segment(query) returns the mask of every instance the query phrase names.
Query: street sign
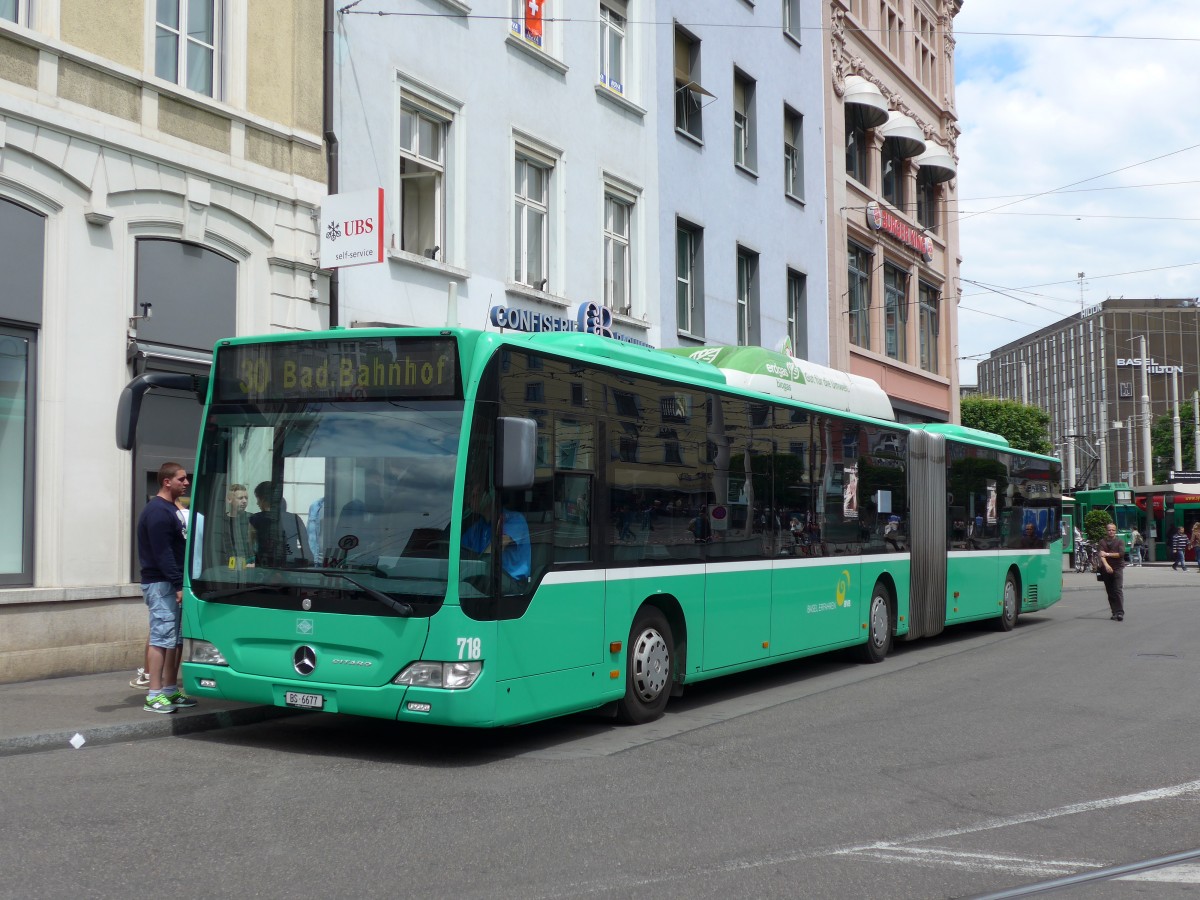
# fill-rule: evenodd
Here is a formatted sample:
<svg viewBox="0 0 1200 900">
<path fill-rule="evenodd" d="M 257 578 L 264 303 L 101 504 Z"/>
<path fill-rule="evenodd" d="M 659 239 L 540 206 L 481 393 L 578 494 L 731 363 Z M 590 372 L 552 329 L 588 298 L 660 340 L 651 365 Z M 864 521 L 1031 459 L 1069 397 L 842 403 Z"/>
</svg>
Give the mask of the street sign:
<svg viewBox="0 0 1200 900">
<path fill-rule="evenodd" d="M 1200 471 L 1176 471 L 1172 470 L 1169 474 L 1169 482 L 1173 483 L 1178 482 L 1200 482 Z"/>
</svg>

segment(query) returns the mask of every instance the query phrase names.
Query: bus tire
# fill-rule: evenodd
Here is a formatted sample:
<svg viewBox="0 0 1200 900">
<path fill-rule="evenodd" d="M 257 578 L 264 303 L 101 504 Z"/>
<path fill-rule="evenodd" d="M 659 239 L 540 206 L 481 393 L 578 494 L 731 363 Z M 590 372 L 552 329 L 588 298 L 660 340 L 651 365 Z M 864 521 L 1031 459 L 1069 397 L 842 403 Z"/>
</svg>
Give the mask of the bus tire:
<svg viewBox="0 0 1200 900">
<path fill-rule="evenodd" d="M 883 661 L 890 651 L 892 642 L 892 597 L 886 585 L 882 582 L 877 582 L 872 592 L 869 609 L 867 642 L 860 648 L 861 660 L 868 663 L 878 663 Z"/>
<path fill-rule="evenodd" d="M 1020 601 L 1016 581 L 1013 573 L 1009 572 L 1006 578 L 1002 602 L 1002 613 L 996 620 L 996 629 L 1002 632 L 1008 632 L 1014 629 L 1019 613 Z"/>
<path fill-rule="evenodd" d="M 662 716 L 670 696 L 673 685 L 674 647 L 670 624 L 660 610 L 651 606 L 644 606 L 638 612 L 631 627 L 627 649 L 626 692 L 617 705 L 618 719 L 628 724 L 641 724 L 652 721 Z"/>
</svg>

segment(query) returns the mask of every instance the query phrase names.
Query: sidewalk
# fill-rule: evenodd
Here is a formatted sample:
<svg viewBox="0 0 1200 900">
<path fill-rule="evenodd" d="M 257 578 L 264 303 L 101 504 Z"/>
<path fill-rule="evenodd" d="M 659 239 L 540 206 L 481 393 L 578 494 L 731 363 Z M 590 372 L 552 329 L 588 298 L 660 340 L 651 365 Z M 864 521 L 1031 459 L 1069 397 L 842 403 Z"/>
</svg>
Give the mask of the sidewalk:
<svg viewBox="0 0 1200 900">
<path fill-rule="evenodd" d="M 276 717 L 295 715 L 300 711 L 221 700 L 199 699 L 197 706 L 170 714 L 151 713 L 143 710 L 146 692 L 129 687 L 132 671 L 48 679 L 0 685 L 0 757 L 54 749 L 72 750 L 71 739 L 78 733 L 86 742 L 83 747 L 140 739 L 181 735 L 259 722 Z"/>
</svg>

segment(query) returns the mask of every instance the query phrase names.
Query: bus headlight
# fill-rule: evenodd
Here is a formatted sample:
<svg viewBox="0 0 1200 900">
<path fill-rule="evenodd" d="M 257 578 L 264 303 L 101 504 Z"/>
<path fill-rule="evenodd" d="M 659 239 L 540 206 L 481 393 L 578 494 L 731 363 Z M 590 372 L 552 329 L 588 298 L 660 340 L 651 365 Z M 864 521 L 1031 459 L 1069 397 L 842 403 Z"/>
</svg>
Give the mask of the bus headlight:
<svg viewBox="0 0 1200 900">
<path fill-rule="evenodd" d="M 216 646 L 209 642 L 196 639 L 184 638 L 184 662 L 213 665 L 228 666 L 226 659 Z"/>
<path fill-rule="evenodd" d="M 482 669 L 482 661 L 456 662 L 430 662 L 422 661 L 412 663 L 404 668 L 393 680 L 394 684 L 455 690 L 469 688 L 478 677 Z"/>
</svg>

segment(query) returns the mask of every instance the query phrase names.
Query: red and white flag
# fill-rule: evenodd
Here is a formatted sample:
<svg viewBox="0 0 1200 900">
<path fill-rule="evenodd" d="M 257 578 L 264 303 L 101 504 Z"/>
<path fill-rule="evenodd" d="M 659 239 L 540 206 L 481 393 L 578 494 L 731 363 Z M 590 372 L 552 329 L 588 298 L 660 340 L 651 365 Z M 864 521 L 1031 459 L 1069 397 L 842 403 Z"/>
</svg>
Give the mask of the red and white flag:
<svg viewBox="0 0 1200 900">
<path fill-rule="evenodd" d="M 527 37 L 534 38 L 540 43 L 543 34 L 542 25 L 542 0 L 526 0 L 525 7 L 525 32 Z"/>
</svg>

